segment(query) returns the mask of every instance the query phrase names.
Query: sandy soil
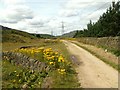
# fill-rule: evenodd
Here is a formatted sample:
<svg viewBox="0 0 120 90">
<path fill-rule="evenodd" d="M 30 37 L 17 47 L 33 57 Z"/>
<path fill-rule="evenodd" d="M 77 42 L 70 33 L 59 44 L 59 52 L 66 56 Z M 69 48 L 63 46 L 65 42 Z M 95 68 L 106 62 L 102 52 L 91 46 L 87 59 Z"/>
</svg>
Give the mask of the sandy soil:
<svg viewBox="0 0 120 90">
<path fill-rule="evenodd" d="M 87 51 L 72 43 L 68 41 L 63 41 L 63 42 L 66 46 L 68 50 L 69 50 L 71 54 L 75 56 L 80 62 L 79 66 L 75 68 L 77 69 L 76 70 L 78 74 L 78 75 L 79 83 L 80 81 L 82 87 L 85 88 L 118 88 L 118 72 L 114 69 L 108 65 L 104 63 L 104 62 L 93 55 L 91 54 Z"/>
</svg>

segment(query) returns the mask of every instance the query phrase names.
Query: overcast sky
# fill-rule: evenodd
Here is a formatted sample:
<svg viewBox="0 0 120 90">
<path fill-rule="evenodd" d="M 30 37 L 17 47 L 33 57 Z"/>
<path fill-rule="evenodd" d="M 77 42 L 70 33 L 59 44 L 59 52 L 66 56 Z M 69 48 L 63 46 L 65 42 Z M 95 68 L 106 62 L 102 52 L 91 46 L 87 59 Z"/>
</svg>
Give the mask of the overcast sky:
<svg viewBox="0 0 120 90">
<path fill-rule="evenodd" d="M 106 9 L 112 4 L 110 3 L 114 0 L 0 0 L 0 25 L 3 25 L 8 27 L 25 31 L 32 33 L 42 33 L 51 34 L 51 31 L 53 31 L 53 34 L 56 35 L 60 35 L 61 33 L 62 21 L 64 22 L 65 28 L 64 27 L 65 33 L 68 32 L 75 30 L 80 30 L 85 29 L 87 24 L 91 19 L 94 23 L 97 19 L 98 21 L 99 16 L 103 14 L 102 13 L 106 11 Z M 114 1 L 119 1 L 117 0 L 116 0 Z"/>
</svg>

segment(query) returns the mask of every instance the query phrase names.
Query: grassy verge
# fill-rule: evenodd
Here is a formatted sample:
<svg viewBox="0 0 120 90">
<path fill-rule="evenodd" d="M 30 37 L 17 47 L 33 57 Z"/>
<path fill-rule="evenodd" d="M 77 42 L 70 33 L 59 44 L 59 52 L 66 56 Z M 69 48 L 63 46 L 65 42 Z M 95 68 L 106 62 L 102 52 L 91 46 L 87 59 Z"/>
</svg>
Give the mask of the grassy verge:
<svg viewBox="0 0 120 90">
<path fill-rule="evenodd" d="M 114 68 L 120 72 L 120 65 L 118 65 L 104 58 L 97 54 L 93 51 L 77 43 L 73 42 L 75 44 L 79 46 L 88 51 L 92 54 L 94 55 L 106 63 Z"/>
<path fill-rule="evenodd" d="M 67 62 L 70 62 L 70 63 L 68 63 L 67 67 L 66 65 L 66 70 L 68 70 L 66 74 L 67 75 L 61 75 L 58 73 L 56 72 L 58 71 L 52 71 L 54 72 L 50 73 L 53 79 L 53 82 L 52 87 L 55 88 L 79 88 L 80 87 L 80 83 L 79 85 L 77 78 L 77 73 L 75 71 L 75 69 L 74 69 L 72 64 L 71 63 L 70 58 L 70 54 L 63 43 L 59 42 L 55 44 L 48 44 L 50 45 L 46 47 L 51 47 L 53 50 L 58 52 L 62 54 Z"/>
<path fill-rule="evenodd" d="M 109 48 L 106 46 L 96 46 L 102 48 L 105 50 L 105 49 L 109 50 L 107 51 L 110 52 L 117 56 L 118 58 L 120 56 L 120 52 L 119 48 L 115 49 L 111 48 Z"/>
<path fill-rule="evenodd" d="M 108 49 L 106 50 L 112 53 L 118 57 L 119 55 L 120 57 L 120 50 L 119 43 L 120 37 L 103 37 L 99 38 L 91 37 L 80 37 L 82 38 L 77 38 L 76 40 L 85 44 L 87 44 L 99 47 L 104 49 Z"/>
</svg>

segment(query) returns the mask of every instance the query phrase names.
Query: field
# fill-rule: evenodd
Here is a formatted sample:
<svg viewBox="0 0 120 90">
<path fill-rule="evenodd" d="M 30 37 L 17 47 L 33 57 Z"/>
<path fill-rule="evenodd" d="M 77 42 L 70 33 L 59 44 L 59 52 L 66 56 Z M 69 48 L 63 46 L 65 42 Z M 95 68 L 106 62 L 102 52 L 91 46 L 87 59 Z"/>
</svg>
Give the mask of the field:
<svg viewBox="0 0 120 90">
<path fill-rule="evenodd" d="M 54 88 L 75 88 L 80 87 L 80 85 L 77 80 L 76 75 L 77 75 L 74 69 L 70 59 L 70 55 L 67 50 L 63 43 L 58 39 L 54 40 L 46 39 L 38 39 L 34 40 L 30 41 L 32 42 L 22 43 L 15 43 L 7 42 L 3 43 L 3 52 L 9 52 L 20 53 L 26 56 L 26 57 L 28 56 L 33 59 L 37 59 L 39 63 L 39 61 L 47 64 L 47 67 L 50 67 L 50 70 L 46 71 L 42 70 L 42 72 L 38 72 L 39 70 L 34 72 L 28 67 L 24 67 L 23 64 L 21 63 L 22 65 L 16 64 L 17 60 L 15 63 L 10 62 L 13 60 L 9 60 L 9 56 L 7 60 L 7 58 L 3 58 L 4 60 L 2 61 L 3 67 L 2 74 L 3 82 L 2 80 L 3 86 L 1 87 L 6 88 L 49 88 L 47 87 Z M 49 58 L 44 56 L 48 54 Z M 52 57 L 57 59 L 48 59 Z M 58 54 L 58 56 L 55 56 L 54 53 Z M 40 50 L 38 49 L 43 50 L 43 51 L 38 51 Z M 26 48 L 24 50 L 24 47 L 28 47 Z M 44 53 L 45 55 L 43 55 L 43 53 L 44 50 Z M 59 60 L 63 60 L 64 61 L 59 61 Z M 52 55 L 49 53 L 53 53 Z M 32 53 L 29 53 L 30 52 Z M 57 61 L 54 61 L 55 60 Z M 26 75 L 28 76 L 25 76 Z"/>
</svg>

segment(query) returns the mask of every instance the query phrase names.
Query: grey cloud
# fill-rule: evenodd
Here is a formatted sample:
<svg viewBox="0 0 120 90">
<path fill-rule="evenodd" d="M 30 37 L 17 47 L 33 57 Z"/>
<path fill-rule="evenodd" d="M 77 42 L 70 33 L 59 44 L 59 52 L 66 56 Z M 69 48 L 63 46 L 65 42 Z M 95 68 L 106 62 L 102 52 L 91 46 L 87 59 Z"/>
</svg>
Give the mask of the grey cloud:
<svg viewBox="0 0 120 90">
<path fill-rule="evenodd" d="M 0 18 L 0 22 L 5 23 L 16 23 L 22 20 L 27 19 L 32 19 L 34 17 L 33 13 L 30 9 L 25 6 L 21 6 L 23 5 L 20 6 L 16 6 L 9 9 L 8 7 L 2 14 L 2 17 Z"/>
<path fill-rule="evenodd" d="M 74 13 L 66 13 L 65 16 L 68 17 L 72 17 L 80 15 L 76 12 L 72 12 Z"/>
<path fill-rule="evenodd" d="M 32 27 L 34 28 L 38 27 L 36 28 L 41 27 L 45 27 L 46 22 L 45 21 L 37 20 L 32 20 L 32 18 L 30 22 L 29 20 L 27 24 Z"/>
<path fill-rule="evenodd" d="M 68 9 L 63 9 L 65 10 L 61 10 L 61 12 L 59 12 L 60 17 L 61 16 L 68 17 L 78 16 L 79 12 L 78 14 L 78 10 Z"/>
<path fill-rule="evenodd" d="M 40 24 L 34 24 L 30 26 L 34 28 L 45 27 L 45 26 L 42 22 L 41 24 L 39 23 Z"/>
<path fill-rule="evenodd" d="M 11 19 L 12 20 L 8 19 L 10 20 L 6 19 L 2 20 L 4 19 L 0 19 L 0 22 L 3 23 L 17 23 L 17 21 L 15 20 L 13 20 Z"/>
<path fill-rule="evenodd" d="M 31 25 L 44 25 L 44 22 L 40 21 L 32 21 L 28 23 Z"/>
</svg>

